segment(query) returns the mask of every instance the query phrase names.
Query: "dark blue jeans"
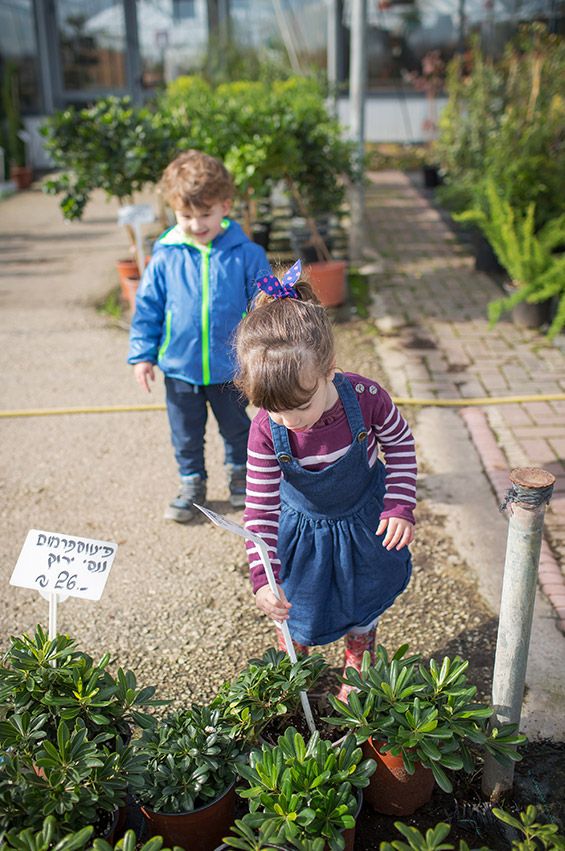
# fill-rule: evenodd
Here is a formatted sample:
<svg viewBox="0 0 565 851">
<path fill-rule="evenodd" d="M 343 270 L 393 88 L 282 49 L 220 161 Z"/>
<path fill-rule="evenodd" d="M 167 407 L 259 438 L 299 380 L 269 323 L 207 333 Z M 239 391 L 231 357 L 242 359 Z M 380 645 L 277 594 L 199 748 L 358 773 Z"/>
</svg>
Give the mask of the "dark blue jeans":
<svg viewBox="0 0 565 851">
<path fill-rule="evenodd" d="M 232 383 L 219 384 L 203 386 L 193 385 L 178 379 L 165 377 L 167 411 L 171 430 L 171 438 L 181 477 L 197 473 L 206 478 L 204 455 L 205 433 L 209 404 L 216 419 L 224 442 L 225 454 L 225 464 L 245 465 L 250 421 L 246 413 L 246 402 Z"/>
</svg>

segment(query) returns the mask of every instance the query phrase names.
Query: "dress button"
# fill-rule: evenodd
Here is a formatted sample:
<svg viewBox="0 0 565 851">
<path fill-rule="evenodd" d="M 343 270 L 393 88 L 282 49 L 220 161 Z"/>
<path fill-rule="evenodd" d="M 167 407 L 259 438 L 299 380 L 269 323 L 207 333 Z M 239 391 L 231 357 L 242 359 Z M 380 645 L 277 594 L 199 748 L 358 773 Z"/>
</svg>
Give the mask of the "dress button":
<svg viewBox="0 0 565 851">
<path fill-rule="evenodd" d="M 290 462 L 291 460 L 291 456 L 287 454 L 283 453 L 283 454 L 278 455 L 278 460 L 284 463 Z"/>
<path fill-rule="evenodd" d="M 358 442 L 362 442 L 367 439 L 367 432 L 363 431 L 361 431 L 357 436 L 357 438 Z"/>
<path fill-rule="evenodd" d="M 363 393 L 365 389 L 365 386 L 361 383 L 359 383 L 355 385 L 355 388 L 356 392 L 361 393 Z"/>
<path fill-rule="evenodd" d="M 373 395 L 376 395 L 378 391 L 377 387 L 374 385 L 370 385 L 368 389 L 369 389 L 369 393 Z"/>
</svg>

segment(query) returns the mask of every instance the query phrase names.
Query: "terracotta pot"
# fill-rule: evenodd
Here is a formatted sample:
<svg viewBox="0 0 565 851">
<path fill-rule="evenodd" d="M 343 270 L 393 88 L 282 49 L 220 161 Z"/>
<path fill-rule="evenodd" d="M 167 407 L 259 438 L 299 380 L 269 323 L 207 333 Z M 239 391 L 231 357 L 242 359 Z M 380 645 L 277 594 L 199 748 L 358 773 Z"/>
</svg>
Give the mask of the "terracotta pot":
<svg viewBox="0 0 565 851">
<path fill-rule="evenodd" d="M 149 836 L 163 836 L 164 845 L 171 847 L 176 845 L 191 851 L 213 851 L 228 833 L 235 818 L 235 780 L 222 795 L 207 805 L 188 813 L 173 814 L 153 811 L 142 805 L 141 810 L 147 822 Z"/>
<path fill-rule="evenodd" d="M 342 834 L 345 841 L 344 851 L 354 851 L 356 829 L 356 825 L 354 827 L 344 830 Z M 356 810 L 354 816 L 356 822 L 357 822 L 363 803 L 363 794 L 361 790 L 357 790 L 357 795 L 358 801 Z M 328 849 L 327 844 L 325 849 Z"/>
<path fill-rule="evenodd" d="M 345 302 L 347 290 L 346 287 L 346 265 L 345 261 L 330 261 L 324 262 L 312 263 L 309 267 L 309 273 L 310 281 L 315 292 L 323 305 L 329 307 L 341 305 Z"/>
<path fill-rule="evenodd" d="M 122 297 L 124 301 L 133 313 L 135 309 L 136 294 L 140 282 L 140 278 L 136 276 L 132 276 L 125 279 L 124 283 L 121 286 Z"/>
<path fill-rule="evenodd" d="M 430 800 L 435 784 L 432 771 L 417 762 L 414 774 L 410 775 L 405 769 L 402 756 L 397 757 L 387 753 L 381 754 L 379 750 L 383 742 L 374 743 L 371 738 L 362 745 L 364 758 L 373 758 L 376 762 L 377 768 L 364 792 L 365 800 L 378 812 L 388 815 L 403 816 L 410 815 Z"/>
<path fill-rule="evenodd" d="M 139 277 L 139 271 L 137 261 L 132 258 L 127 259 L 123 259 L 116 261 L 116 265 L 118 272 L 120 282 L 123 286 L 128 277 Z"/>
<path fill-rule="evenodd" d="M 24 166 L 10 165 L 10 178 L 20 190 L 27 189 L 30 187 L 33 179 L 33 174 L 31 166 Z"/>
</svg>

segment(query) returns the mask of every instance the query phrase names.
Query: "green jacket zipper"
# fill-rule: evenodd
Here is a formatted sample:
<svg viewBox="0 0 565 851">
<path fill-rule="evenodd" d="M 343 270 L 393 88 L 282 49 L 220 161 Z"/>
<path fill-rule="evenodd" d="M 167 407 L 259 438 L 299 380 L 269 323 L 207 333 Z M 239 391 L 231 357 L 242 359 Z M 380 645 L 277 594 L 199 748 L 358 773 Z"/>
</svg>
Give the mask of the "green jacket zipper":
<svg viewBox="0 0 565 851">
<path fill-rule="evenodd" d="M 211 243 L 200 248 L 202 257 L 202 293 L 201 316 L 202 338 L 202 375 L 203 385 L 210 385 L 210 332 L 209 309 L 210 294 L 209 281 L 209 272 Z"/>
</svg>

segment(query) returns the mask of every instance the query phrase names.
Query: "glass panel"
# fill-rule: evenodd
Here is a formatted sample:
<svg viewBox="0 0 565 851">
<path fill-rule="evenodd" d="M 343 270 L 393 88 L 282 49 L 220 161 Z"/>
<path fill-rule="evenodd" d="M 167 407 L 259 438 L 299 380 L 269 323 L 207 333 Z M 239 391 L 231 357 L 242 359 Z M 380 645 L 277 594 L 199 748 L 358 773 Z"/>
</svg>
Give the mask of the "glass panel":
<svg viewBox="0 0 565 851">
<path fill-rule="evenodd" d="M 138 0 L 137 9 L 143 84 L 147 88 L 167 83 L 180 75 L 199 73 L 204 69 L 215 79 L 255 78 L 261 74 L 261 63 L 271 63 L 280 68 L 288 68 L 291 61 L 297 69 L 305 71 L 314 66 L 326 69 L 326 0 L 236 0 L 216 4 L 220 19 L 218 35 L 209 36 L 207 0 Z M 215 51 L 211 47 L 229 29 L 229 46 Z M 222 25 L 221 9 L 229 6 L 229 25 Z"/>
<path fill-rule="evenodd" d="M 0 4 L 0 76 L 1 78 L 8 63 L 16 69 L 21 114 L 41 112 L 40 78 L 37 57 L 36 33 L 32 5 L 32 0 L 4 0 Z"/>
<path fill-rule="evenodd" d="M 414 87 L 410 81 L 410 72 L 422 73 L 422 58 L 432 51 L 439 51 L 439 59 L 445 63 L 458 51 L 468 47 L 470 33 L 480 31 L 485 49 L 495 54 L 499 54 L 520 23 L 533 20 L 546 21 L 553 32 L 564 32 L 565 0 L 379 0 L 368 5 L 368 23 L 367 44 L 369 89 L 376 90 L 388 89 L 413 91 Z M 349 38 L 351 7 L 350 0 L 346 0 L 344 8 L 344 23 Z"/>
<path fill-rule="evenodd" d="M 138 29 L 142 71 L 142 83 L 145 88 L 152 88 L 169 82 L 179 75 L 195 73 L 203 64 L 206 54 L 208 42 L 208 21 L 206 0 L 139 0 L 137 7 Z"/>
<path fill-rule="evenodd" d="M 80 0 L 57 0 L 57 21 L 59 36 L 63 87 L 64 91 L 96 92 L 126 89 L 125 59 L 126 46 L 124 13 L 122 2 L 112 2 L 112 0 L 89 0 L 88 4 Z"/>
</svg>

